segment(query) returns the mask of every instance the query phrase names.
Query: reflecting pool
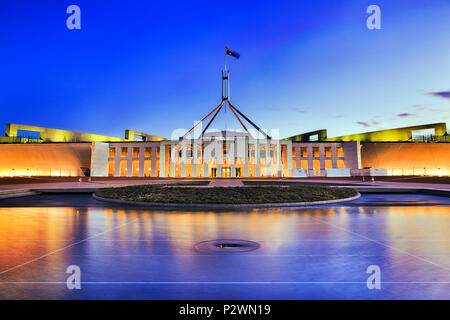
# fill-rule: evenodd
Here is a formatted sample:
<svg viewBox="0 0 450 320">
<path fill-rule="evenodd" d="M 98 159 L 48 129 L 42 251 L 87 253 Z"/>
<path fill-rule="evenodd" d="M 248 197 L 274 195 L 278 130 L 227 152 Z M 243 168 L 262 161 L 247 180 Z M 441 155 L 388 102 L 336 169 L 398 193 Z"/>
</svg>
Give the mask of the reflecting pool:
<svg viewBox="0 0 450 320">
<path fill-rule="evenodd" d="M 400 195 L 364 196 L 357 201 L 342 205 L 301 208 L 222 211 L 166 211 L 141 208 L 112 206 L 94 200 L 88 195 L 68 196 L 67 195 L 29 197 L 0 202 L 0 299 L 450 299 L 450 198 L 414 195 L 413 199 Z M 234 246 L 230 240 L 245 240 L 258 243 L 254 250 L 215 250 L 209 251 L 195 249 L 199 242 L 224 238 L 226 247 Z M 69 290 L 65 284 L 69 275 L 65 271 L 72 264 L 81 268 L 81 290 Z M 378 265 L 381 271 L 381 290 L 368 290 L 367 285 L 367 266 Z"/>
</svg>

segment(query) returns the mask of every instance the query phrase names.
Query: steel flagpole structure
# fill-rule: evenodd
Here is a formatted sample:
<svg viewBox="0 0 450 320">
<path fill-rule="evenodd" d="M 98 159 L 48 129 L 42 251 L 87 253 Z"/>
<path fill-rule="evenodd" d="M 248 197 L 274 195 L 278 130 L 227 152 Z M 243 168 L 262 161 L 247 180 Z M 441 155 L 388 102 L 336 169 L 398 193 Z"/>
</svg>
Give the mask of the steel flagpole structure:
<svg viewBox="0 0 450 320">
<path fill-rule="evenodd" d="M 222 99 L 220 104 L 216 107 L 182 137 L 180 137 L 180 140 L 187 138 L 197 127 L 203 123 L 212 115 L 213 115 L 211 119 L 205 128 L 201 133 L 200 138 L 204 135 L 211 124 L 215 119 L 223 106 L 225 111 L 227 105 L 239 122 L 246 132 L 252 137 L 252 135 L 244 124 L 242 120 L 239 116 L 243 118 L 252 126 L 259 132 L 263 134 L 267 140 L 272 138 L 268 135 L 259 127 L 241 112 L 238 109 L 238 108 L 231 104 L 230 99 L 229 75 L 230 71 L 227 69 L 226 58 L 227 60 L 228 50 L 229 50 L 230 54 L 238 58 L 240 55 L 235 53 L 230 50 L 225 45 L 224 60 L 224 70 L 222 70 Z"/>
</svg>

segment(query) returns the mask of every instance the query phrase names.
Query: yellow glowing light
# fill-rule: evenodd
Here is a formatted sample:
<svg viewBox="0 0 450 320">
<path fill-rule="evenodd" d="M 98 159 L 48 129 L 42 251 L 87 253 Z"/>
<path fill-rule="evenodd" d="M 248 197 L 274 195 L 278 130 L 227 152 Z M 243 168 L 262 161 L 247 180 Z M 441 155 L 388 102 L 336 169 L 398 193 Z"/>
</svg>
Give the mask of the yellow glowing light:
<svg viewBox="0 0 450 320">
<path fill-rule="evenodd" d="M 448 176 L 450 175 L 450 171 L 446 170 L 436 169 L 438 170 L 427 170 L 426 175 L 433 176 Z"/>
</svg>

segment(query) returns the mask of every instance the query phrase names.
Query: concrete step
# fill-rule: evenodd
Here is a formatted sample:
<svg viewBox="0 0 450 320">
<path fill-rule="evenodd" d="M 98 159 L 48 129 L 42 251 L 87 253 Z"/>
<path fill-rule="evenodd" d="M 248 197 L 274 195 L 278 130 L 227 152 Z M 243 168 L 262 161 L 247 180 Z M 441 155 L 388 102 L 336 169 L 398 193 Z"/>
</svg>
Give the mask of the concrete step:
<svg viewBox="0 0 450 320">
<path fill-rule="evenodd" d="M 16 190 L 1 190 L 0 193 L 0 199 L 6 199 L 22 197 L 39 194 L 39 192 L 33 191 L 29 189 L 20 189 Z"/>
</svg>

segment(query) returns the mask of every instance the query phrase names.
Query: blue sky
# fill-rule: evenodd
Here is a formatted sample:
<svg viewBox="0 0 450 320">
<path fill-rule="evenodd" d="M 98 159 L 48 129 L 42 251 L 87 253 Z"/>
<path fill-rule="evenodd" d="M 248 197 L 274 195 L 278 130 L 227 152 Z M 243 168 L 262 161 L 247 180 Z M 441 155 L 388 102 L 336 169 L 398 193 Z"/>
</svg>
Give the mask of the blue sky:
<svg viewBox="0 0 450 320">
<path fill-rule="evenodd" d="M 220 71 L 223 67 L 223 53 L 225 44 L 242 55 L 240 60 L 228 59 L 231 70 L 231 97 L 235 106 L 263 128 L 279 129 L 282 137 L 327 127 L 329 136 L 333 136 L 410 125 L 446 121 L 450 120 L 450 0 L 336 1 L 129 1 L 43 0 L 39 1 L 0 1 L 0 60 L 2 64 L 0 75 L 0 126 L 10 122 L 117 136 L 122 136 L 126 128 L 167 137 L 177 128 L 189 128 L 220 102 Z M 366 29 L 366 7 L 375 3 L 381 7 L 381 30 Z M 66 9 L 71 3 L 81 7 L 81 30 L 68 30 L 66 26 Z M 238 127 L 228 110 L 212 126 L 221 129 Z"/>
</svg>

